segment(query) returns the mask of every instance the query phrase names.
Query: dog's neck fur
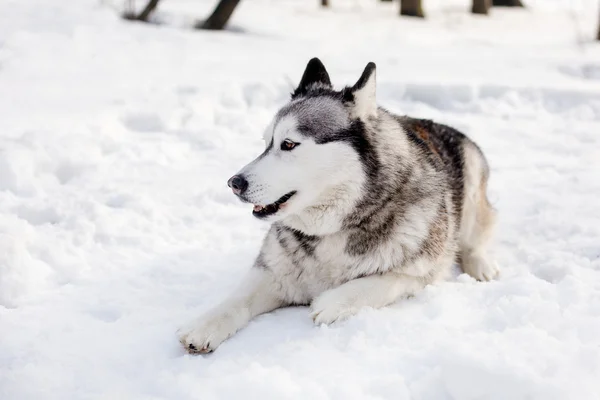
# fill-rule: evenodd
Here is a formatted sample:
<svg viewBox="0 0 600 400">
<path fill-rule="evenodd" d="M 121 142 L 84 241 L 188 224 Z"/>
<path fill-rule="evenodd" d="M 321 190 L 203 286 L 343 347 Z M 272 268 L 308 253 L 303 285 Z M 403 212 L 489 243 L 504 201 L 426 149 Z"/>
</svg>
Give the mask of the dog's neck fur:
<svg viewBox="0 0 600 400">
<path fill-rule="evenodd" d="M 342 183 L 325 191 L 319 198 L 315 204 L 306 208 L 297 214 L 291 215 L 282 220 L 282 224 L 291 228 L 302 232 L 308 235 L 321 236 L 337 233 L 343 229 L 345 218 L 354 210 L 362 195 L 362 188 L 364 177 L 361 176 L 351 182 Z"/>
</svg>

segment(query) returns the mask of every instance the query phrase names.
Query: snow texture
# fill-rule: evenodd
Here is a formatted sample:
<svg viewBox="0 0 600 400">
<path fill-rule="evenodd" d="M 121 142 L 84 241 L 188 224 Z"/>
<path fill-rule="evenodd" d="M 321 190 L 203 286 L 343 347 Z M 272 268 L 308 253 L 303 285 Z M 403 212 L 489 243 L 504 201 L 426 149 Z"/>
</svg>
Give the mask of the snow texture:
<svg viewBox="0 0 600 400">
<path fill-rule="evenodd" d="M 397 17 L 397 4 L 366 0 L 332 0 L 331 10 L 320 9 L 316 0 L 243 0 L 227 32 L 201 32 L 188 29 L 192 21 L 208 14 L 216 1 L 169 0 L 161 3 L 156 25 L 125 22 L 118 17 L 122 1 L 3 0 L 0 11 L 0 400 L 58 399 L 600 399 L 600 45 L 592 43 L 599 8 L 596 0 L 529 0 L 527 9 L 493 9 L 491 17 L 471 16 L 467 0 L 424 0 L 427 21 Z M 283 309 L 260 317 L 209 356 L 186 356 L 174 332 L 224 297 L 252 264 L 267 226 L 252 218 L 249 206 L 238 203 L 225 185 L 227 178 L 261 151 L 261 131 L 299 79 L 307 60 L 315 55 L 324 61 L 336 86 L 353 83 L 369 60 L 378 63 L 378 103 L 396 112 L 436 119 L 465 131 L 482 146 L 491 164 L 491 200 L 500 213 L 494 253 L 503 273 L 499 280 L 481 284 L 460 273 L 410 299 L 383 310 L 367 310 L 343 323 L 314 327 L 306 308 Z"/>
</svg>

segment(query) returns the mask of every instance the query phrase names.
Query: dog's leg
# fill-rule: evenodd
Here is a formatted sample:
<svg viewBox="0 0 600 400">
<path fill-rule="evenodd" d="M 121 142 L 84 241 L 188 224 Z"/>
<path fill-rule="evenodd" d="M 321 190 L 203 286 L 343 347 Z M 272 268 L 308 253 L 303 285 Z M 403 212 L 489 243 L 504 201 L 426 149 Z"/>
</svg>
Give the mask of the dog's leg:
<svg viewBox="0 0 600 400">
<path fill-rule="evenodd" d="M 472 146 L 467 145 L 464 149 L 465 164 L 464 183 L 464 198 L 459 241 L 461 266 L 464 272 L 476 279 L 482 281 L 493 280 L 498 274 L 498 269 L 495 263 L 488 254 L 487 248 L 490 241 L 495 223 L 495 212 L 487 198 L 487 190 L 488 168 L 481 152 Z"/>
<path fill-rule="evenodd" d="M 363 307 L 381 308 L 392 303 L 401 297 L 411 295 L 420 290 L 428 283 L 426 279 L 393 272 L 383 273 L 353 280 L 342 285 L 324 292 L 315 299 L 311 305 L 312 312 L 311 316 L 316 324 L 329 324 L 338 320 L 342 320 L 356 314 Z"/>
<path fill-rule="evenodd" d="M 283 302 L 277 297 L 273 290 L 273 280 L 270 272 L 264 269 L 253 267 L 248 275 L 235 293 L 222 303 L 197 320 L 189 326 L 178 331 L 179 338 L 186 350 L 192 353 L 208 353 L 213 351 L 225 340 L 247 325 L 250 320 L 258 315 L 271 311 L 282 306 Z"/>
</svg>

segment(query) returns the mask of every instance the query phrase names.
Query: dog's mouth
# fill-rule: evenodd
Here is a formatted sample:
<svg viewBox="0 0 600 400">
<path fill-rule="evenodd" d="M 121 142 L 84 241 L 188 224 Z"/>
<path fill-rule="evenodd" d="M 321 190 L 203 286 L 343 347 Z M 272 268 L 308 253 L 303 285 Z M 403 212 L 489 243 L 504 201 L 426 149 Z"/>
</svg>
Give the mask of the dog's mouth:
<svg viewBox="0 0 600 400">
<path fill-rule="evenodd" d="M 273 203 L 269 204 L 265 206 L 261 205 L 254 205 L 253 210 L 253 215 L 258 218 L 264 218 L 276 214 L 281 208 L 285 207 L 287 201 L 295 195 L 297 191 L 291 191 L 283 196 L 279 199 Z"/>
</svg>

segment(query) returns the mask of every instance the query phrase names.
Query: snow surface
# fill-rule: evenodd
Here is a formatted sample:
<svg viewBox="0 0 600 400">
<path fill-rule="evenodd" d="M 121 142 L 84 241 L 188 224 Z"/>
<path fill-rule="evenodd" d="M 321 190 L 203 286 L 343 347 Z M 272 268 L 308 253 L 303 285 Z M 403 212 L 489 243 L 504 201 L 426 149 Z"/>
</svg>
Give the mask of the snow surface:
<svg viewBox="0 0 600 400">
<path fill-rule="evenodd" d="M 3 0 L 0 4 L 0 400 L 63 399 L 600 399 L 600 45 L 591 42 L 597 24 L 597 1 L 529 0 L 527 10 L 495 9 L 490 17 L 470 16 L 468 0 L 424 0 L 428 20 L 399 19 L 396 5 L 369 1 L 332 0 L 331 10 L 320 10 L 317 1 L 249 0 L 241 2 L 228 32 L 197 32 L 186 27 L 209 12 L 216 1 L 164 0 L 157 17 L 164 25 L 130 23 L 119 20 L 120 0 Z M 436 119 L 465 131 L 482 146 L 492 166 L 491 197 L 500 214 L 494 253 L 502 269 L 502 279 L 484 285 L 456 272 L 452 280 L 430 287 L 414 298 L 382 310 L 367 310 L 339 325 L 314 327 L 305 308 L 290 308 L 261 316 L 210 356 L 189 356 L 180 347 L 174 331 L 225 296 L 251 264 L 267 227 L 251 217 L 249 207 L 238 203 L 225 186 L 226 179 L 262 150 L 261 131 L 298 80 L 308 59 L 317 55 L 326 63 L 336 86 L 353 83 L 369 60 L 378 63 L 378 101 L 393 111 Z"/>
</svg>

